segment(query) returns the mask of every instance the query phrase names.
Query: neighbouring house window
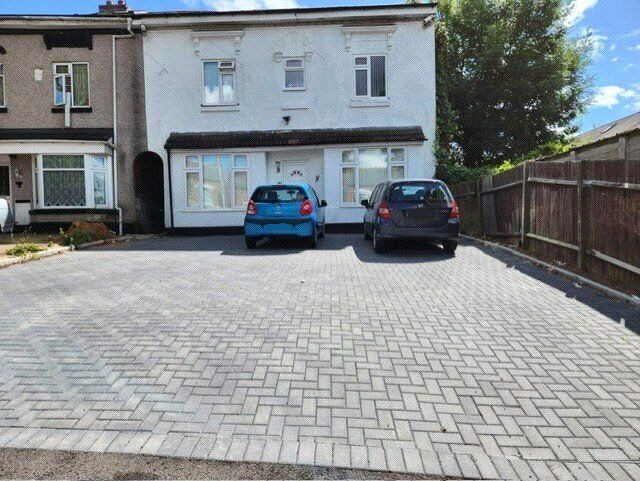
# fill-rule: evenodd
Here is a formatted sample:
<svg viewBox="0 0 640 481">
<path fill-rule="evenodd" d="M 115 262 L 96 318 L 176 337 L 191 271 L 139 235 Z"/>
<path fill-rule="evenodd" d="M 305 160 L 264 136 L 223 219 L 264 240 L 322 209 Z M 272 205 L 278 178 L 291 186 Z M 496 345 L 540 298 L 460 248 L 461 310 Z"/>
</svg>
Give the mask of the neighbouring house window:
<svg viewBox="0 0 640 481">
<path fill-rule="evenodd" d="M 203 103 L 206 105 L 230 104 L 236 102 L 235 86 L 236 82 L 235 61 L 203 61 L 203 68 L 204 96 Z"/>
<path fill-rule="evenodd" d="M 305 87 L 305 80 L 304 59 L 300 58 L 290 58 L 284 60 L 285 80 L 285 90 L 303 90 Z"/>
<path fill-rule="evenodd" d="M 3 65 L 4 64 L 0 63 L 0 107 L 4 107 L 5 105 L 5 93 L 4 74 Z"/>
<path fill-rule="evenodd" d="M 9 166 L 5 165 L 0 165 L 0 197 L 8 197 L 10 194 L 10 170 Z"/>
<path fill-rule="evenodd" d="M 110 203 L 110 190 L 111 182 L 109 162 L 107 156 L 86 154 L 88 155 L 39 155 L 36 160 L 36 204 L 40 207 L 58 208 L 73 207 L 108 207 Z"/>
<path fill-rule="evenodd" d="M 380 98 L 387 97 L 386 76 L 386 56 L 382 55 L 371 55 L 369 56 L 355 56 L 353 65 L 355 74 L 354 80 L 355 82 L 355 97 L 362 98 Z"/>
<path fill-rule="evenodd" d="M 67 93 L 71 94 L 71 106 L 76 107 L 89 107 L 89 65 L 86 63 L 70 63 L 64 64 L 58 63 L 54 65 L 54 105 L 61 106 L 65 104 L 65 97 Z"/>
<path fill-rule="evenodd" d="M 404 148 L 362 148 L 342 151 L 342 204 L 358 204 L 361 200 L 370 198 L 373 191 L 378 184 L 390 179 L 405 179 L 406 158 Z"/>
<path fill-rule="evenodd" d="M 184 164 L 186 197 L 186 207 L 191 208 L 209 210 L 243 208 L 248 201 L 248 158 L 246 154 L 221 153 L 217 154 L 189 155 L 185 156 Z"/>
</svg>

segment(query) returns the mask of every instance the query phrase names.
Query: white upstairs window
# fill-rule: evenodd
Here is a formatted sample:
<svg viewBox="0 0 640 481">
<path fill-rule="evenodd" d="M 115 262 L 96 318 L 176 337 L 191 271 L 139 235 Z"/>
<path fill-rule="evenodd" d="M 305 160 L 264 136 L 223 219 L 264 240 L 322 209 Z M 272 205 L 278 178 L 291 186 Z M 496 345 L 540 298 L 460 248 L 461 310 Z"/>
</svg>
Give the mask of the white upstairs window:
<svg viewBox="0 0 640 481">
<path fill-rule="evenodd" d="M 88 63 L 56 63 L 54 66 L 54 105 L 61 106 L 65 105 L 65 98 L 67 93 L 71 93 L 72 107 L 89 107 L 89 67 Z"/>
<path fill-rule="evenodd" d="M 236 103 L 236 68 L 235 61 L 231 60 L 217 60 L 213 61 L 203 61 L 203 105 L 226 105 Z"/>
<path fill-rule="evenodd" d="M 354 97 L 358 99 L 377 99 L 388 98 L 387 91 L 386 55 L 359 55 L 353 57 L 354 79 Z"/>
<path fill-rule="evenodd" d="M 305 90 L 305 77 L 304 58 L 289 58 L 284 60 L 285 81 L 284 90 Z"/>
</svg>

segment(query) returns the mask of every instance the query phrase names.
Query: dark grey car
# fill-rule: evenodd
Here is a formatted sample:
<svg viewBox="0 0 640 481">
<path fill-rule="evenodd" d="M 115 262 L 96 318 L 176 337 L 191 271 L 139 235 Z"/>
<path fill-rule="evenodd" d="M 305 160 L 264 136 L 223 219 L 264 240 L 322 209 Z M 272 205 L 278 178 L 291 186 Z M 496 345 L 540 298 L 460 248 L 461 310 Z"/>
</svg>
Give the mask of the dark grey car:
<svg viewBox="0 0 640 481">
<path fill-rule="evenodd" d="M 366 209 L 364 220 L 364 235 L 366 239 L 373 239 L 374 251 L 384 252 L 387 241 L 397 239 L 410 239 L 434 241 L 442 244 L 445 251 L 453 254 L 457 247 L 460 227 L 458 206 L 445 183 L 434 179 L 415 179 L 411 180 L 392 180 L 378 184 L 373 191 L 370 198 L 360 201 Z"/>
</svg>

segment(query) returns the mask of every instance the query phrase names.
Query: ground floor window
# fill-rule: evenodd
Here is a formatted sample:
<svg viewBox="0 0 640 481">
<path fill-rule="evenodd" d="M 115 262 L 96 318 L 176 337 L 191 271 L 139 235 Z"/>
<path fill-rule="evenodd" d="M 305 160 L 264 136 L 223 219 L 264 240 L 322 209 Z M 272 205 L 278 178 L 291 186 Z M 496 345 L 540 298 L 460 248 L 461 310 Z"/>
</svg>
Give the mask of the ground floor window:
<svg viewBox="0 0 640 481">
<path fill-rule="evenodd" d="M 223 153 L 209 153 L 201 154 L 185 155 L 183 165 L 185 192 L 185 207 L 189 209 L 211 210 L 244 208 L 248 201 L 248 175 L 249 169 L 248 158 L 247 154 Z"/>
<path fill-rule="evenodd" d="M 390 179 L 401 179 L 405 178 L 406 163 L 405 148 L 362 148 L 358 149 L 343 150 L 341 163 L 342 173 L 342 204 L 359 204 L 361 200 L 370 198 L 372 192 L 376 185 Z"/>
<path fill-rule="evenodd" d="M 110 206 L 110 186 L 112 185 L 110 168 L 108 157 L 101 155 L 86 154 L 64 155 L 45 155 L 37 155 L 34 163 L 35 181 L 35 196 L 38 207 L 52 208 L 89 207 L 105 208 Z"/>
<path fill-rule="evenodd" d="M 9 166 L 5 165 L 0 165 L 0 197 L 8 197 L 10 194 L 10 170 Z"/>
</svg>

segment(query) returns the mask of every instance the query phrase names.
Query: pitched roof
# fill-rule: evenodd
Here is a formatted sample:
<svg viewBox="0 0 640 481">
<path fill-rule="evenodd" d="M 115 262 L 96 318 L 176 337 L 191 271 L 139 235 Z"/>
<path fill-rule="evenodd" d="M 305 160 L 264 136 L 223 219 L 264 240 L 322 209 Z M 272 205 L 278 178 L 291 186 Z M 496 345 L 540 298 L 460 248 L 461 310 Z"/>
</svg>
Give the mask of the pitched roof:
<svg viewBox="0 0 640 481">
<path fill-rule="evenodd" d="M 584 133 L 577 135 L 574 140 L 579 145 L 585 145 L 590 144 L 611 138 L 636 130 L 640 129 L 640 112 L 637 113 L 598 127 Z"/>
<path fill-rule="evenodd" d="M 423 142 L 425 138 L 422 128 L 418 126 L 410 127 L 374 127 L 331 129 L 279 130 L 212 132 L 203 132 L 171 133 L 165 144 L 166 149 L 206 149 L 244 147 L 244 148 L 259 147 L 299 146 L 383 142 Z"/>
</svg>

